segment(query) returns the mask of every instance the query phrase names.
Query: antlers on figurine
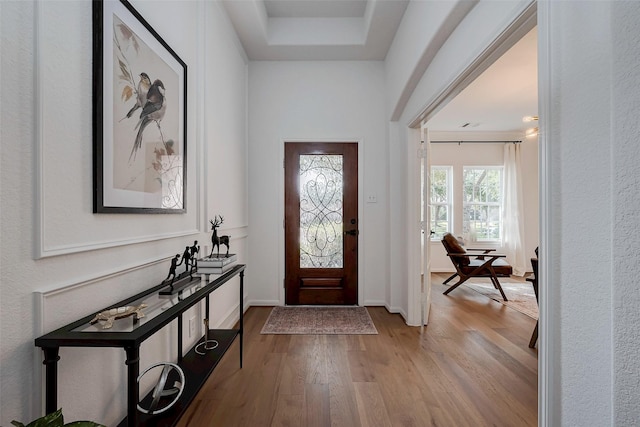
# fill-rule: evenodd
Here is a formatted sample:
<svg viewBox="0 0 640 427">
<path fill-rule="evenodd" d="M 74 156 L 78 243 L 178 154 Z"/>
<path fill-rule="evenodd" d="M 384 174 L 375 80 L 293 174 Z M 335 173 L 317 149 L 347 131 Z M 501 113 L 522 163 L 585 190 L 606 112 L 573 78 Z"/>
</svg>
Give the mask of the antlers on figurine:
<svg viewBox="0 0 640 427">
<path fill-rule="evenodd" d="M 220 245 L 225 245 L 227 249 L 225 257 L 228 257 L 229 253 L 229 244 L 230 236 L 226 235 L 222 236 L 218 236 L 217 232 L 217 228 L 224 222 L 224 217 L 215 215 L 214 220 L 210 220 L 211 228 L 213 232 L 211 239 L 212 243 L 212 248 L 211 252 L 210 257 L 213 257 L 214 248 L 218 247 L 217 248 L 217 257 L 219 257 L 219 253 Z"/>
</svg>

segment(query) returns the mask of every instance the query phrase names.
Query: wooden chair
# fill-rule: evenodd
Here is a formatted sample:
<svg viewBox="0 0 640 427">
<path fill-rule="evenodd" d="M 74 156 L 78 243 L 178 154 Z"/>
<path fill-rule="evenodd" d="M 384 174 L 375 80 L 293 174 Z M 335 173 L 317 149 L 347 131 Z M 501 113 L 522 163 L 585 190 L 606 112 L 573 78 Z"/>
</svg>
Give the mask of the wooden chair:
<svg viewBox="0 0 640 427">
<path fill-rule="evenodd" d="M 481 259 L 482 255 L 485 255 L 495 251 L 495 249 L 485 249 L 471 248 L 467 248 L 466 251 L 480 251 L 483 253 L 478 255 L 476 259 Z M 459 275 L 456 271 L 448 278 L 443 282 L 443 286 L 449 282 Z"/>
<path fill-rule="evenodd" d="M 509 277 L 512 273 L 512 267 L 504 260 L 505 255 L 492 253 L 493 249 L 475 249 L 484 252 L 481 254 L 472 254 L 467 251 L 460 245 L 455 237 L 447 232 L 442 239 L 443 245 L 457 272 L 446 280 L 445 284 L 458 275 L 459 281 L 447 289 L 444 293 L 446 295 L 472 277 L 479 277 L 490 278 L 494 286 L 500 293 L 505 301 L 508 300 L 499 282 L 498 277 Z"/>
<path fill-rule="evenodd" d="M 538 260 L 537 256 L 538 254 L 538 250 L 536 247 L 536 258 L 531 258 L 531 262 L 533 271 L 533 277 L 527 277 L 526 280 L 532 283 L 534 290 L 536 301 L 539 302 L 538 291 Z M 530 340 L 529 345 L 530 348 L 534 348 L 537 342 L 538 336 L 538 328 L 539 320 L 538 320 L 535 327 Z"/>
</svg>

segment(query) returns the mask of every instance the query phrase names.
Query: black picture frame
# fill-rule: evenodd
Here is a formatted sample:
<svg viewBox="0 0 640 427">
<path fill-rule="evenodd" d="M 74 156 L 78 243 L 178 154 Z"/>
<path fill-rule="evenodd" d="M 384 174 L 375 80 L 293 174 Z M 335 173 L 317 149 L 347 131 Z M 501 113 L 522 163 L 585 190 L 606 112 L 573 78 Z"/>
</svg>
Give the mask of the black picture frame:
<svg viewBox="0 0 640 427">
<path fill-rule="evenodd" d="M 93 129 L 94 213 L 186 213 L 187 167 L 187 65 L 127 0 L 93 0 Z"/>
</svg>

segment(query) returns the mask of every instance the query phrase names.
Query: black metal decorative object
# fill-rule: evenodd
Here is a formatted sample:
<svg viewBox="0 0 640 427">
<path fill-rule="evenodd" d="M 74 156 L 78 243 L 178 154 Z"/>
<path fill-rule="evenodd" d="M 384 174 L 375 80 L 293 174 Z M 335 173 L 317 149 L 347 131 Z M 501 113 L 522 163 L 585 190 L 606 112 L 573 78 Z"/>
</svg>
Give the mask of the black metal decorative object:
<svg viewBox="0 0 640 427">
<path fill-rule="evenodd" d="M 215 248 L 217 247 L 217 256 L 218 258 L 220 253 L 219 251 L 220 245 L 225 245 L 227 249 L 226 252 L 225 257 L 229 257 L 229 248 L 230 236 L 226 235 L 222 236 L 218 236 L 217 232 L 217 228 L 224 222 L 224 217 L 215 215 L 214 220 L 210 220 L 211 228 L 213 233 L 211 238 L 212 244 L 212 249 L 209 257 L 213 257 L 213 253 Z"/>
<path fill-rule="evenodd" d="M 200 247 L 197 240 L 195 240 L 193 245 L 190 247 L 190 251 L 191 267 L 190 273 L 192 273 L 197 270 L 197 256 L 200 251 Z"/>
<path fill-rule="evenodd" d="M 190 247 L 186 246 L 182 256 L 182 259 L 181 264 L 184 263 L 185 267 L 185 273 L 191 273 L 190 270 L 192 263 Z"/>
<path fill-rule="evenodd" d="M 209 332 L 210 334 L 209 325 L 209 319 L 204 317 L 203 322 L 204 322 L 205 334 L 204 341 L 199 343 L 195 348 L 195 353 L 199 355 L 205 355 L 207 351 L 213 350 L 217 348 L 219 344 L 218 340 L 213 339 L 209 339 Z"/>
<path fill-rule="evenodd" d="M 171 260 L 171 265 L 167 277 L 163 280 L 162 284 L 166 284 L 168 282 L 169 288 L 159 292 L 160 295 L 172 295 L 177 289 L 174 288 L 174 284 L 177 280 L 177 288 L 181 288 L 188 284 L 193 277 L 192 276 L 193 269 L 190 269 L 191 262 L 190 247 L 187 246 L 182 256 L 182 260 L 180 260 L 180 254 L 176 254 Z M 176 276 L 177 267 L 183 264 L 185 262 L 185 271 Z M 182 280 L 188 277 L 190 280 Z"/>
<path fill-rule="evenodd" d="M 172 258 L 171 263 L 170 269 L 167 278 L 166 277 L 164 281 L 165 283 L 171 276 L 171 280 L 170 285 L 172 285 L 175 279 L 177 267 L 182 264 L 182 262 L 178 263 L 178 261 L 180 258 L 180 254 L 176 254 L 174 258 Z"/>
<path fill-rule="evenodd" d="M 163 368 L 162 372 L 153 390 L 151 402 L 148 408 L 144 408 L 138 403 L 137 408 L 140 412 L 151 415 L 161 413 L 171 408 L 179 399 L 183 391 L 185 383 L 185 376 L 181 367 L 174 363 L 166 362 L 160 362 L 150 366 L 141 373 L 137 378 L 137 382 L 140 383 L 141 378 L 148 372 L 154 368 L 162 366 Z M 163 406 L 159 407 L 161 399 L 169 396 L 174 396 L 172 400 Z M 173 380 L 173 386 L 166 388 L 167 382 Z"/>
</svg>

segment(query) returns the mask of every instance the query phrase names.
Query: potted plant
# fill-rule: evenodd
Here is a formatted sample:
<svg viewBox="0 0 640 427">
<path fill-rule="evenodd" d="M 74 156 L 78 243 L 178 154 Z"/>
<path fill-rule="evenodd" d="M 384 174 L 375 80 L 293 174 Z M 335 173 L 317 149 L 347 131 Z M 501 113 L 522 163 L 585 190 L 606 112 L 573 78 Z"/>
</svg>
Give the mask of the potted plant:
<svg viewBox="0 0 640 427">
<path fill-rule="evenodd" d="M 11 421 L 11 424 L 17 427 L 107 427 L 97 423 L 89 421 L 77 421 L 66 424 L 65 425 L 62 413 L 62 409 L 60 409 L 35 420 L 26 425 L 17 421 Z"/>
</svg>

